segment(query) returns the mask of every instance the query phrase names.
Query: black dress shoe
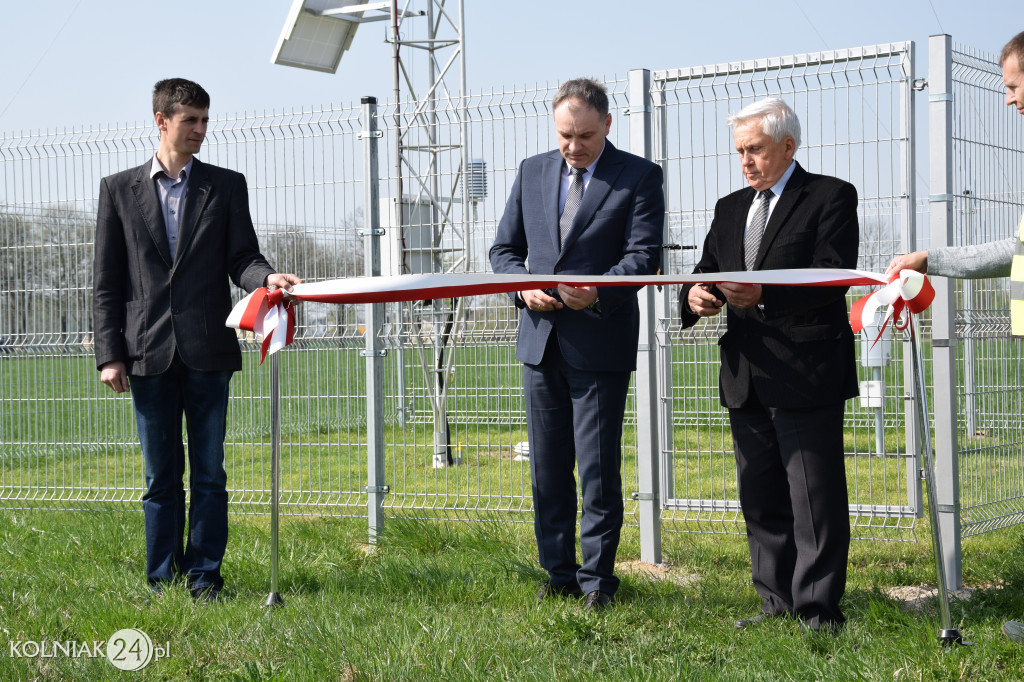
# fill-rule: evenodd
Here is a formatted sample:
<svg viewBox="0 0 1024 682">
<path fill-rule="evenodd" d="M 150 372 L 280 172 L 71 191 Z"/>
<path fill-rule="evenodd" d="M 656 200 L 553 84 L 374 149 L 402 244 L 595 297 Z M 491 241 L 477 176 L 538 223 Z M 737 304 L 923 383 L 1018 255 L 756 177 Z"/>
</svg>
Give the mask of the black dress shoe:
<svg viewBox="0 0 1024 682">
<path fill-rule="evenodd" d="M 588 611 L 600 611 L 604 609 L 609 608 L 613 605 L 614 600 L 613 595 L 599 591 L 593 591 L 587 594 L 584 609 Z"/>
<path fill-rule="evenodd" d="M 744 629 L 759 625 L 769 620 L 780 618 L 785 614 L 779 613 L 769 613 L 763 612 L 755 616 L 748 618 L 737 620 L 735 624 L 736 629 Z"/>
<path fill-rule="evenodd" d="M 578 585 L 556 585 L 547 580 L 540 588 L 537 595 L 537 601 L 543 601 L 546 599 L 557 597 L 568 598 L 583 598 L 583 593 L 581 589 Z"/>
<path fill-rule="evenodd" d="M 220 601 L 220 589 L 213 586 L 194 588 L 190 590 L 191 595 L 196 602 L 212 603 Z"/>
<path fill-rule="evenodd" d="M 823 621 L 816 624 L 801 619 L 799 622 L 799 628 L 802 635 L 806 636 L 825 635 L 838 636 L 843 627 L 843 623 L 834 621 Z"/>
</svg>

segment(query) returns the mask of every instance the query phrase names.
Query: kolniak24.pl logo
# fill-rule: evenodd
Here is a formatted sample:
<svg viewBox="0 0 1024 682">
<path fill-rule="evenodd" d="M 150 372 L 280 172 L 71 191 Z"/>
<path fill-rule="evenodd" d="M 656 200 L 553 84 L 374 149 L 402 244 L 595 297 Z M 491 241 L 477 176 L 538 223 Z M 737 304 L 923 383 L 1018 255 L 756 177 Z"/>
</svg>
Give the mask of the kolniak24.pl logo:
<svg viewBox="0 0 1024 682">
<path fill-rule="evenodd" d="M 80 641 L 33 640 L 11 641 L 9 647 L 9 656 L 19 658 L 56 658 L 60 657 L 81 658 L 93 658 L 106 657 L 112 665 L 122 670 L 140 670 L 151 662 L 170 656 L 169 641 L 155 645 L 146 633 L 138 629 L 121 629 L 113 634 L 108 640 Z"/>
</svg>

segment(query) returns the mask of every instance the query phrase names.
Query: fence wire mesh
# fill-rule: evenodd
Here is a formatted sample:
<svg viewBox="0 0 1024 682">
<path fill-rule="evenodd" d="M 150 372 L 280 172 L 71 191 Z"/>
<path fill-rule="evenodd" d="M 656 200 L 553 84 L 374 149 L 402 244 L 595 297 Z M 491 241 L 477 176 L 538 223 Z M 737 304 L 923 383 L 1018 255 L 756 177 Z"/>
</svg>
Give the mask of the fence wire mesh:
<svg viewBox="0 0 1024 682">
<path fill-rule="evenodd" d="M 98 383 L 91 355 L 91 270 L 96 191 L 102 176 L 146 162 L 159 142 L 150 123 L 0 137 L 0 279 L 10 296 L 0 315 L 0 506 L 71 508 L 136 504 L 143 492 L 142 465 L 129 398 L 114 396 Z M 627 79 L 607 78 L 613 121 L 610 142 L 629 150 L 628 118 L 645 114 L 653 121 L 655 159 L 665 167 L 668 241 L 683 248 L 666 252 L 665 272 L 692 271 L 717 199 L 742 186 L 725 115 L 764 95 L 781 95 L 795 107 L 805 135 L 796 159 L 809 170 L 843 177 L 859 188 L 862 269 L 882 271 L 891 256 L 914 246 L 913 45 L 902 43 L 807 55 L 653 72 L 653 112 L 645 113 L 627 101 Z M 433 518 L 495 515 L 526 522 L 532 509 L 520 369 L 513 356 L 518 314 L 504 296 L 386 305 L 381 341 L 385 350 L 386 509 Z M 487 252 L 521 159 L 556 147 L 550 105 L 556 82 L 441 99 L 421 116 L 407 116 L 417 102 L 385 103 L 379 108 L 383 273 L 434 271 L 488 272 Z M 247 175 L 251 209 L 264 252 L 276 267 L 314 281 L 364 274 L 364 185 L 359 107 L 323 107 L 216 117 L 200 157 Z M 302 305 L 296 344 L 281 357 L 281 505 L 284 514 L 366 515 L 367 417 L 364 311 L 358 306 Z M 739 533 L 741 526 L 727 418 L 717 399 L 718 320 L 680 330 L 672 290 L 658 296 L 659 413 L 640 413 L 631 389 L 623 463 L 628 518 L 636 523 L 637 431 L 639 420 L 655 420 L 661 437 L 663 519 L 668 530 Z M 1006 338 L 1005 284 L 987 280 L 958 289 L 959 325 L 970 338 L 974 360 L 962 363 L 963 381 L 975 381 L 963 395 L 965 532 L 978 532 L 1021 520 L 1020 346 Z M 861 367 L 862 379 L 883 382 L 881 408 L 848 404 L 846 441 L 854 533 L 863 537 L 898 537 L 911 530 L 923 507 L 905 395 L 904 343 L 891 343 L 892 360 L 878 368 Z M 965 191 L 958 199 L 964 243 L 1005 234 L 1021 204 L 1020 128 L 1007 121 L 994 133 L 993 60 L 964 52 L 958 84 L 973 107 L 957 112 L 964 131 L 957 164 Z M 270 508 L 270 384 L 251 339 L 241 338 L 245 368 L 233 378 L 226 460 L 233 512 L 262 514 Z M 406 151 L 399 159 L 393 143 L 400 134 Z"/>
<path fill-rule="evenodd" d="M 858 187 L 861 240 L 858 268 L 882 272 L 892 256 L 908 249 L 902 235 L 913 233 L 914 205 L 907 184 L 910 168 L 913 55 L 909 42 L 787 57 L 654 72 L 657 126 L 660 137 L 659 151 L 668 176 L 669 242 L 681 247 L 670 252 L 668 272 L 691 272 L 699 256 L 719 198 L 745 186 L 726 120 L 728 114 L 766 96 L 779 96 L 791 104 L 800 119 L 803 139 L 795 158 L 808 171 L 841 177 Z M 707 319 L 688 330 L 680 329 L 675 297 L 666 295 L 659 325 L 664 371 L 663 414 L 666 470 L 664 483 L 670 520 L 701 531 L 742 531 L 728 414 L 718 403 L 718 339 L 726 328 L 722 316 Z M 846 442 L 848 477 L 855 536 L 896 537 L 911 529 L 921 509 L 913 448 L 907 447 L 900 345 L 890 361 L 871 368 L 866 345 L 858 348 L 861 380 L 882 382 L 884 397 L 876 409 L 851 400 L 847 405 Z M 861 288 L 852 289 L 851 301 L 867 293 Z"/>
<path fill-rule="evenodd" d="M 968 536 L 1024 522 L 1024 413 L 1021 389 L 1024 384 L 1024 343 L 1010 336 L 1008 279 L 955 280 L 955 328 L 958 388 L 957 417 L 961 522 L 962 534 Z M 1002 73 L 997 57 L 965 46 L 952 46 L 952 85 L 954 108 L 952 145 L 953 159 L 953 245 L 976 244 L 1014 236 L 1024 208 L 1024 137 L 1017 112 L 1004 105 Z"/>
</svg>

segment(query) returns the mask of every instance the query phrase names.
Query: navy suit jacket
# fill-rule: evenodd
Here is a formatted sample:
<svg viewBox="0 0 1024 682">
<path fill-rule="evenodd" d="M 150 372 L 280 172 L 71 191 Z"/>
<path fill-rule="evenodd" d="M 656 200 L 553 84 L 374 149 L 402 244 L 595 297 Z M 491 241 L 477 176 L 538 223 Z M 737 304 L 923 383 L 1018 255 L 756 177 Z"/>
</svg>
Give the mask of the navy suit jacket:
<svg viewBox="0 0 1024 682">
<path fill-rule="evenodd" d="M 241 370 L 241 356 L 235 331 L 224 326 L 231 308 L 230 280 L 247 291 L 257 289 L 274 270 L 260 252 L 249 209 L 246 181 L 242 174 L 194 160 L 189 177 L 176 254 L 172 260 L 155 182 L 150 176 L 151 158 L 144 165 L 103 178 L 99 192 L 94 269 L 94 345 L 97 368 L 110 361 L 124 361 L 129 375 L 150 376 L 169 369 L 176 349 L 185 365 L 198 370 Z"/>
<path fill-rule="evenodd" d="M 559 248 L 559 202 L 560 174 L 565 160 L 557 150 L 524 159 L 515 180 L 490 253 L 491 266 L 496 273 L 523 274 L 647 275 L 658 272 L 664 229 L 663 173 L 659 165 L 617 149 L 607 140 L 564 244 Z M 537 311 L 528 310 L 518 298 L 513 298 L 522 310 L 517 345 L 517 360 L 527 364 L 540 364 L 551 333 L 555 329 L 562 356 L 572 366 L 585 371 L 631 371 L 635 369 L 639 326 L 638 287 L 599 287 L 600 309 Z"/>
<path fill-rule="evenodd" d="M 726 304 L 727 330 L 719 342 L 721 354 L 720 399 L 725 407 L 742 407 L 754 391 L 764 406 L 802 410 L 842 401 L 858 394 L 853 332 L 849 322 L 845 295 L 849 287 L 764 286 L 762 308 L 734 309 Z M 833 177 L 808 173 L 798 165 L 783 191 L 767 223 L 755 263 L 754 270 L 798 268 L 855 268 L 860 245 L 855 186 Z M 743 249 L 745 222 L 756 191 L 748 187 L 719 199 L 701 258 L 693 273 L 744 271 Z M 690 286 L 683 286 L 679 298 L 682 327 L 691 327 L 701 318 L 690 310 L 687 300 Z M 726 300 L 721 291 L 713 290 L 720 300 Z"/>
</svg>

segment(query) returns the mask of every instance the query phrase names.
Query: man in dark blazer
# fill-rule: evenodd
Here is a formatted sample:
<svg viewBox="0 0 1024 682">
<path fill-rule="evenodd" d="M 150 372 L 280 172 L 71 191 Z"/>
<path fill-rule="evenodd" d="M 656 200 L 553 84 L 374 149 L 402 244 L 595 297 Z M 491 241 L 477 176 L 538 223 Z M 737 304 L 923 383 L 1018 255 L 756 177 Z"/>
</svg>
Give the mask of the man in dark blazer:
<svg viewBox="0 0 1024 682">
<path fill-rule="evenodd" d="M 549 576 L 538 597 L 586 595 L 586 608 L 596 610 L 609 606 L 619 583 L 613 569 L 623 518 L 621 471 L 621 436 L 630 373 L 635 370 L 639 325 L 637 287 L 573 287 L 561 285 L 556 289 L 520 291 L 512 298 L 521 310 L 516 356 L 523 366 L 536 533 L 540 563 Z M 663 236 L 664 204 L 661 167 L 615 148 L 606 139 L 611 123 L 605 87 L 589 78 L 564 82 L 552 101 L 559 149 L 524 160 L 518 172 L 489 256 L 496 273 L 522 274 L 643 275 L 658 271 Z M 573 468 L 578 465 L 582 502 L 580 538 L 582 565 L 576 560 L 577 491 Z"/>
<path fill-rule="evenodd" d="M 847 315 L 846 287 L 761 286 L 725 283 L 714 286 L 699 284 L 680 289 L 680 313 L 683 327 L 690 327 L 702 317 L 717 315 L 727 302 L 727 330 L 721 339 L 720 400 L 729 410 L 737 467 L 739 496 L 747 530 L 754 584 L 762 600 L 762 614 L 736 622 L 738 629 L 757 624 L 768 618 L 791 614 L 809 629 L 836 632 L 845 621 L 838 602 L 844 594 L 850 533 L 843 436 L 845 401 L 858 394 L 853 336 Z M 808 173 L 792 160 L 801 138 L 797 115 L 780 99 L 768 99 L 754 103 L 728 118 L 748 187 L 720 199 L 695 273 L 798 268 L 856 268 L 858 253 L 857 193 L 853 186 L 836 178 Z"/>
<path fill-rule="evenodd" d="M 220 569 L 228 537 L 226 477 L 223 462 L 230 375 L 241 368 L 241 356 L 235 332 L 224 325 L 232 306 L 228 278 L 249 292 L 263 285 L 290 288 L 301 281 L 293 274 L 277 274 L 260 252 L 250 214 L 244 175 L 204 163 L 195 158 L 206 135 L 210 97 L 200 85 L 183 79 L 166 79 L 155 84 L 152 106 L 161 141 L 153 159 L 136 168 L 105 177 L 100 186 L 94 262 L 94 348 L 101 381 L 117 393 L 131 390 L 145 466 L 146 490 L 143 498 L 148 580 L 155 590 L 181 577 L 197 599 L 216 600 L 223 585 Z M 181 436 L 183 414 L 187 425 L 191 504 L 185 541 L 184 447 Z"/>
</svg>

